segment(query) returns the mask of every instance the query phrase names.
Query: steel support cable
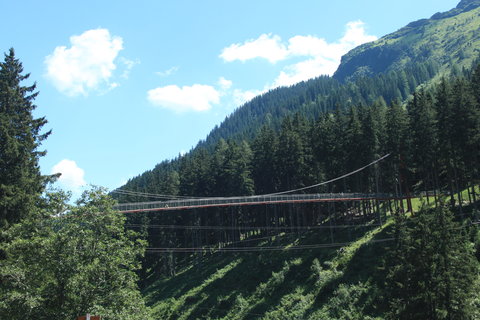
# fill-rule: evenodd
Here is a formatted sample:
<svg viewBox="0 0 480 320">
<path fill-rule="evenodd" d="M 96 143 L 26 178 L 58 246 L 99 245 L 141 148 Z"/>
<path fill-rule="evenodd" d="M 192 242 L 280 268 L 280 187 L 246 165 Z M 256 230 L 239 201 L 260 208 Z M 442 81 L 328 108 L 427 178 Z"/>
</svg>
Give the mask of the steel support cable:
<svg viewBox="0 0 480 320">
<path fill-rule="evenodd" d="M 172 199 L 173 197 L 168 195 L 156 194 L 151 194 L 147 193 L 130 191 L 126 190 L 121 190 L 117 189 L 112 191 L 112 192 L 117 194 L 130 196 L 143 197 L 155 198 L 164 199 Z"/>
<path fill-rule="evenodd" d="M 276 227 L 272 226 L 241 226 L 242 230 L 285 230 L 283 229 L 291 230 L 304 229 L 308 230 L 312 229 L 336 229 L 349 228 L 372 227 L 377 227 L 381 224 L 352 224 L 350 225 L 321 226 L 280 226 Z M 130 224 L 126 224 L 125 227 L 130 228 L 162 229 L 168 229 L 177 230 L 175 229 L 188 230 L 237 230 L 237 227 L 227 226 L 204 226 L 182 225 L 152 225 Z"/>
<path fill-rule="evenodd" d="M 332 179 L 327 181 L 312 185 L 296 189 L 285 191 L 274 193 L 263 195 L 260 196 L 268 196 L 285 194 L 300 191 L 309 189 L 328 184 L 342 179 L 357 173 L 364 170 L 372 165 L 373 165 L 381 161 L 391 155 L 389 153 L 374 161 L 366 165 L 365 166 L 343 175 Z"/>
<path fill-rule="evenodd" d="M 330 248 L 343 247 L 351 244 L 356 241 L 351 242 L 335 243 L 316 244 L 308 245 L 286 246 L 275 246 L 253 247 L 226 247 L 222 248 L 214 247 L 198 247 L 176 248 L 175 247 L 169 248 L 162 247 L 156 248 L 146 248 L 147 253 L 160 253 L 169 252 L 184 253 L 204 251 L 227 252 L 249 252 L 272 251 L 299 250 L 306 250 L 317 249 Z M 396 240 L 393 238 L 386 238 L 384 239 L 371 240 L 365 243 L 366 244 L 387 242 Z"/>
<path fill-rule="evenodd" d="M 188 199 L 201 198 L 199 197 L 183 196 L 175 195 L 155 194 L 150 193 L 133 191 L 120 189 L 116 189 L 112 191 L 112 193 L 116 193 L 118 194 L 136 196 L 149 197 L 155 198 L 174 199 Z"/>
<path fill-rule="evenodd" d="M 374 161 L 362 167 L 338 177 L 316 184 L 300 188 L 274 193 L 258 195 L 249 196 L 241 197 L 244 199 L 252 199 L 265 196 L 270 196 L 286 194 L 298 191 L 302 191 L 324 185 L 337 181 L 352 175 L 364 170 L 369 167 L 381 161 L 391 155 L 389 153 Z M 117 189 L 111 192 L 118 193 L 128 192 L 131 195 L 135 195 L 147 197 L 156 197 L 170 199 L 219 199 L 217 200 L 231 198 L 233 197 L 206 197 L 184 196 L 167 195 L 146 193 Z"/>
<path fill-rule="evenodd" d="M 373 199 L 387 199 L 387 194 L 379 194 L 339 193 L 336 194 L 303 194 L 283 195 L 261 196 L 231 197 L 224 197 L 178 200 L 145 202 L 123 203 L 115 205 L 116 209 L 125 213 L 137 211 L 173 210 L 178 209 L 186 209 L 196 207 L 200 208 L 243 205 L 255 205 L 273 203 L 302 202 L 312 202 L 333 201 L 362 200 L 358 198 Z M 391 195 L 388 198 L 393 198 Z"/>
<path fill-rule="evenodd" d="M 170 247 L 146 248 L 146 253 L 187 253 L 211 251 L 212 252 L 250 252 L 273 251 L 296 250 L 306 250 L 343 247 L 354 243 L 358 241 L 349 241 L 351 242 L 316 244 L 309 245 L 285 246 L 275 246 L 253 247 L 226 247 L 222 248 L 216 247 L 200 247 L 178 248 Z M 386 238 L 382 239 L 376 239 L 365 242 L 364 244 L 379 243 L 387 242 L 396 240 L 396 238 Z M 470 222 L 470 224 L 450 229 L 453 230 L 461 229 L 472 225 L 476 225 L 480 224 L 480 221 Z"/>
</svg>

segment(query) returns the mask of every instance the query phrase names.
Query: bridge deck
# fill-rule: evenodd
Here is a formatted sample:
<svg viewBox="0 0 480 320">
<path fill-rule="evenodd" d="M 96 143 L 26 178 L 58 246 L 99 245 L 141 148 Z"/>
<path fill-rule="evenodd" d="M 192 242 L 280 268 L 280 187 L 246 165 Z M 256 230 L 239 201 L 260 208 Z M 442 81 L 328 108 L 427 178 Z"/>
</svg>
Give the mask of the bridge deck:
<svg viewBox="0 0 480 320">
<path fill-rule="evenodd" d="M 248 196 L 242 197 L 218 197 L 212 198 L 190 199 L 163 201 L 128 203 L 117 204 L 114 208 L 119 211 L 124 213 L 145 212 L 158 211 L 181 210 L 198 208 L 219 207 L 258 205 L 269 204 L 292 203 L 323 202 L 340 202 L 370 200 L 386 200 L 395 198 L 392 194 L 385 194 L 346 193 L 325 193 L 321 194 L 307 194 L 275 195 Z"/>
</svg>

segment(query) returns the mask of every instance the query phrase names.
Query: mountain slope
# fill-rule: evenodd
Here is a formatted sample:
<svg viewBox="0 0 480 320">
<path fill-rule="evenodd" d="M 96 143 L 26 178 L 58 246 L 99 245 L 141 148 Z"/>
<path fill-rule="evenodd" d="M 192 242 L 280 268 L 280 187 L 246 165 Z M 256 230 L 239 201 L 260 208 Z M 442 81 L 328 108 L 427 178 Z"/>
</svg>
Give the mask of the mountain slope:
<svg viewBox="0 0 480 320">
<path fill-rule="evenodd" d="M 453 69 L 470 68 L 480 55 L 480 0 L 462 0 L 455 9 L 442 13 L 437 13 L 430 18 L 413 22 L 401 29 L 374 42 L 365 44 L 352 50 L 343 57 L 340 65 L 333 77 L 321 77 L 297 84 L 291 87 L 278 88 L 255 98 L 239 108 L 222 123 L 213 129 L 201 145 L 212 146 L 221 138 L 248 139 L 252 138 L 261 126 L 267 123 L 276 128 L 284 116 L 300 111 L 308 118 L 316 118 L 322 112 L 334 109 L 338 105 L 346 106 L 372 103 L 381 96 L 388 102 L 397 99 L 404 100 L 415 90 L 416 86 L 426 82 Z M 408 76 L 415 74 L 414 79 L 408 79 L 409 88 L 402 88 L 401 83 L 406 81 L 404 73 Z M 384 82 L 399 83 L 396 88 L 380 88 Z"/>
<path fill-rule="evenodd" d="M 376 41 L 362 45 L 354 49 L 344 56 L 340 66 L 333 77 L 341 81 L 350 80 L 364 76 L 369 76 L 394 70 L 399 70 L 413 63 L 434 62 L 441 66 L 442 72 L 451 66 L 464 67 L 470 67 L 473 61 L 478 57 L 480 50 L 480 0 L 462 0 L 456 8 L 444 13 L 437 13 L 429 19 L 424 19 L 413 22 L 393 33 L 385 36 Z"/>
<path fill-rule="evenodd" d="M 277 88 L 255 98 L 236 110 L 209 133 L 205 140 L 199 142 L 198 146 L 184 157 L 190 158 L 195 151 L 204 148 L 211 153 L 220 139 L 246 140 L 250 142 L 256 135 L 262 126 L 267 125 L 278 131 L 285 116 L 301 113 L 308 119 L 316 119 L 324 112 L 333 110 L 338 106 L 346 108 L 350 106 L 369 105 L 378 100 L 384 100 L 388 103 L 397 99 L 405 102 L 418 86 L 440 75 L 466 67 L 470 68 L 474 60 L 478 59 L 480 48 L 480 0 L 462 0 L 456 8 L 444 13 L 437 13 L 431 18 L 414 22 L 394 33 L 388 35 L 377 41 L 356 48 L 343 57 L 342 62 L 334 77 L 323 76 L 288 87 Z M 178 167 L 179 162 L 177 158 L 171 162 L 163 162 L 154 169 L 130 180 L 123 188 L 130 190 L 159 193 L 163 190 L 161 177 Z"/>
<path fill-rule="evenodd" d="M 269 176 L 300 177 L 296 185 L 278 188 L 271 191 L 287 190 L 334 178 L 373 160 L 376 154 L 395 153 L 396 162 L 366 176 L 342 182 L 342 190 L 358 190 L 363 187 L 379 190 L 402 188 L 402 172 L 408 176 L 409 190 L 442 190 L 466 180 L 453 175 L 451 154 L 463 154 L 465 158 L 454 163 L 474 163 L 478 157 L 479 144 L 478 133 L 480 97 L 466 88 L 479 88 L 480 68 L 475 72 L 471 86 L 461 79 L 441 84 L 432 81 L 431 91 L 420 89 L 406 107 L 394 102 L 389 108 L 383 100 L 406 99 L 418 86 L 441 74 L 455 73 L 454 66 L 469 67 L 477 54 L 477 38 L 479 1 L 464 0 L 455 9 L 412 24 L 371 44 L 355 49 L 344 58 L 343 66 L 351 63 L 350 73 L 341 81 L 337 78 L 323 77 L 300 83 L 290 88 L 279 88 L 253 99 L 230 116 L 190 153 L 170 162 L 165 162 L 129 182 L 124 189 L 161 194 L 176 194 L 202 196 L 238 194 L 240 183 L 231 183 L 237 176 L 239 181 L 264 182 L 249 170 L 252 165 L 264 163 L 257 171 Z M 394 245 L 391 219 L 381 226 L 366 220 L 357 227 L 342 218 L 355 212 L 356 205 L 328 206 L 322 208 L 300 207 L 275 207 L 209 209 L 151 215 L 133 215 L 128 218 L 132 226 L 144 228 L 150 242 L 141 277 L 146 297 L 158 319 L 383 319 L 388 311 L 385 283 L 388 273 L 385 263 Z M 398 52 L 376 62 L 379 56 L 371 55 L 372 70 L 360 77 L 363 64 L 354 65 L 369 49 L 387 52 L 396 43 Z M 265 122 L 276 130 L 284 117 L 296 112 L 318 120 L 310 130 L 302 116 L 284 122 L 278 131 L 264 129 L 261 143 L 251 141 Z M 341 229 L 298 231 L 304 220 L 315 223 L 339 221 Z M 259 248 L 286 247 L 325 244 L 321 249 L 266 251 Z M 438 179 L 439 187 L 428 178 L 438 164 L 446 170 Z M 397 204 L 380 206 L 386 215 L 410 204 Z M 229 246 L 231 252 L 210 251 L 210 245 Z M 460 204 L 469 193 L 451 189 L 452 196 L 457 191 Z M 307 214 L 321 213 L 323 208 L 325 216 L 314 221 Z M 471 164 L 457 171 L 469 178 Z M 280 179 L 265 182 L 269 187 L 282 185 Z M 248 229 L 254 226 L 262 226 L 265 220 L 268 231 Z M 324 117 L 318 115 L 337 106 L 336 111 Z M 440 154 L 440 159 L 428 160 L 426 154 Z M 195 253 L 182 255 L 184 248 L 195 248 Z M 221 142 L 221 138 L 248 141 L 240 144 L 234 141 Z M 450 146 L 460 146 L 462 151 L 450 151 Z M 421 202 L 414 200 L 413 208 L 416 212 Z M 424 37 L 436 42 L 429 47 Z M 226 193 L 228 184 L 236 193 Z M 213 186 L 221 190 L 209 194 Z M 279 233 L 271 232 L 270 226 L 276 227 Z M 425 56 L 417 55 L 421 47 Z M 285 170 L 293 167 L 304 171 Z M 319 143 L 307 145 L 317 138 Z M 403 169 L 405 158 L 409 168 Z M 357 208 L 369 208 L 365 203 Z M 462 215 L 468 210 L 461 206 Z M 462 187 L 476 189 L 468 184 Z"/>
</svg>

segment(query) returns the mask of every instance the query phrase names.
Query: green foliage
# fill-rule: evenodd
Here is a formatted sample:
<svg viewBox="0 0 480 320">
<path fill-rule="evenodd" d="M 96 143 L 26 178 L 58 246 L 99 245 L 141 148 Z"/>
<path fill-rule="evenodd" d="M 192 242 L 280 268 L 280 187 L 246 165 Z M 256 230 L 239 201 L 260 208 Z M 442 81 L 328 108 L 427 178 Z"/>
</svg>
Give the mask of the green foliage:
<svg viewBox="0 0 480 320">
<path fill-rule="evenodd" d="M 9 53 L 5 55 L 5 60 L 0 65 L 0 229 L 20 221 L 31 214 L 38 198 L 43 191 L 46 183 L 51 177 L 42 176 L 38 164 L 39 158 L 46 153 L 38 150 L 40 143 L 49 136 L 50 132 L 41 133 L 41 129 L 48 122 L 43 118 L 34 119 L 32 113 L 36 107 L 33 102 L 37 95 L 35 91 L 36 85 L 25 86 L 21 83 L 29 78 L 29 74 L 24 75 L 22 64 L 15 56 L 14 50 L 10 49 Z"/>
<path fill-rule="evenodd" d="M 438 206 L 439 194 L 449 194 L 451 207 L 459 217 L 474 216 L 463 207 L 478 205 L 480 134 L 479 91 L 480 67 L 470 73 L 469 69 L 478 49 L 478 2 L 463 1 L 457 9 L 414 23 L 376 42 L 362 46 L 347 54 L 334 78 L 322 77 L 265 93 L 239 108 L 190 152 L 171 161 L 167 161 L 128 182 L 124 189 L 153 193 L 195 196 L 216 196 L 266 194 L 300 187 L 341 176 L 390 152 L 388 160 L 348 178 L 307 192 L 388 192 L 398 195 L 426 195 L 429 209 Z M 411 224 L 403 213 L 412 203 L 416 210 L 419 199 L 408 199 L 383 206 L 379 212 L 396 211 L 398 222 L 392 231 L 390 222 L 361 236 L 339 253 L 306 253 L 294 264 L 291 255 L 249 257 L 231 267 L 228 261 L 237 261 L 226 254 L 217 269 L 209 266 L 220 255 L 171 253 L 146 257 L 143 277 L 147 286 L 160 276 L 149 298 L 159 318 L 250 319 L 369 319 L 386 317 L 388 303 L 392 304 L 390 317 L 460 318 L 478 309 L 479 301 L 472 298 L 472 285 L 459 281 L 467 289 L 462 291 L 455 282 L 463 273 L 471 284 L 475 283 L 469 274 L 470 258 L 458 251 L 471 254 L 471 249 L 460 232 L 452 235 L 438 220 L 449 226 L 451 217 L 437 213 L 435 222 L 427 213 L 415 215 Z M 255 241 L 256 236 L 269 243 L 283 237 L 261 227 L 285 228 L 294 231 L 295 226 L 322 224 L 327 218 L 315 216 L 315 212 L 327 209 L 306 205 L 300 206 L 199 209 L 185 215 L 170 212 L 152 217 L 145 215 L 129 216 L 129 221 L 142 224 L 151 247 L 221 247 Z M 216 226 L 215 230 L 149 229 L 148 223 L 160 225 Z M 394 247 L 366 245 L 380 235 L 389 236 L 391 231 L 399 239 Z M 341 213 L 358 210 L 355 205 L 344 204 L 332 210 Z M 394 291 L 386 304 L 384 279 L 390 273 L 389 288 Z M 325 242 L 348 234 L 340 231 L 325 240 L 325 234 L 317 235 Z M 389 248 L 395 252 L 397 261 L 387 259 L 385 253 Z M 334 215 L 329 221 L 344 221 L 349 217 Z M 458 268 L 459 256 L 469 267 Z M 125 195 L 120 201 L 140 201 Z M 303 234 L 296 230 L 296 241 L 302 241 Z M 432 297 L 442 302 L 432 306 Z M 453 242 L 443 241 L 441 237 L 449 237 Z M 389 261 L 385 269 L 382 259 Z M 234 227 L 223 231 L 222 226 Z M 405 302 L 410 297 L 418 300 Z M 433 245 L 428 237 L 436 239 Z"/>
<path fill-rule="evenodd" d="M 429 205 L 437 204 L 440 194 L 449 194 L 451 206 L 462 204 L 457 209 L 461 212 L 465 204 L 475 205 L 479 192 L 475 187 L 480 179 L 480 173 L 477 164 L 480 159 L 480 110 L 472 89 L 476 80 L 472 77 L 445 79 L 437 85 L 419 89 L 404 107 L 398 100 L 388 105 L 381 97 L 371 105 L 345 108 L 338 106 L 335 111 L 322 114 L 316 121 L 310 121 L 300 114 L 285 117 L 278 132 L 265 125 L 252 142 L 220 139 L 212 152 L 203 146 L 176 160 L 162 163 L 153 170 L 129 182 L 125 187 L 136 191 L 165 194 L 171 191 L 175 194 L 190 196 L 230 196 L 272 193 L 299 188 L 335 178 L 357 169 L 389 153 L 390 157 L 380 163 L 354 175 L 305 192 L 386 192 L 397 195 L 424 195 Z M 151 247 L 163 248 L 202 247 L 223 247 L 251 237 L 273 235 L 266 227 L 285 227 L 291 230 L 295 227 L 321 223 L 323 218 L 317 216 L 315 207 L 283 206 L 272 210 L 258 207 L 199 209 L 188 215 L 171 212 L 160 215 L 137 214 L 129 216 L 129 223 L 142 226 Z M 202 254 L 166 254 L 159 256 L 145 257 L 142 278 L 146 279 L 153 274 L 175 274 L 176 270 L 197 260 Z M 148 228 L 148 224 L 157 225 L 217 226 L 216 230 Z M 411 209 L 417 200 L 394 201 L 402 210 Z M 384 217 L 386 211 L 398 208 L 375 208 L 379 217 Z M 346 203 L 344 210 L 359 210 Z M 129 197 L 120 201 L 145 201 Z M 229 226 L 230 230 L 222 230 L 221 226 Z M 346 219 L 340 215 L 334 219 Z"/>
<path fill-rule="evenodd" d="M 364 305 L 362 305 L 362 300 L 369 290 L 372 290 L 371 286 L 366 283 L 359 283 L 350 285 L 340 284 L 324 307 L 312 314 L 309 319 L 339 319 L 343 320 L 358 319 L 375 319 L 364 314 Z"/>
<path fill-rule="evenodd" d="M 448 72 L 458 76 L 462 68 L 470 68 L 477 57 L 480 40 L 478 30 L 480 23 L 478 18 L 480 3 L 474 0 L 468 5 L 463 5 L 468 1 L 462 1 L 457 8 L 444 13 L 437 13 L 429 19 L 423 19 L 412 23 L 391 34 L 387 35 L 376 41 L 359 46 L 342 57 L 342 62 L 333 77 L 341 81 L 357 79 L 363 76 L 381 73 L 396 72 L 400 74 L 398 88 L 402 95 L 415 88 L 416 83 L 408 80 L 403 74 L 405 69 L 420 62 L 425 67 L 416 69 L 420 77 L 429 73 L 427 65 L 434 66 L 444 72 Z"/>
<path fill-rule="evenodd" d="M 392 265 L 388 278 L 391 310 L 389 314 L 391 319 L 471 319 L 478 315 L 478 311 L 473 306 L 474 293 L 478 290 L 476 284 L 479 275 L 478 262 L 475 258 L 474 251 L 468 236 L 467 227 L 454 221 L 451 211 L 443 205 L 435 209 L 423 210 L 407 221 L 403 219 L 397 219 L 396 227 L 397 247 L 391 254 Z"/>
<path fill-rule="evenodd" d="M 4 236 L 7 240 L 2 246 L 6 258 L 0 261 L 0 319 L 74 319 L 80 315 L 88 313 L 102 315 L 102 319 L 149 319 L 148 313 L 136 284 L 137 278 L 135 272 L 139 267 L 139 258 L 143 254 L 145 243 L 137 238 L 136 234 L 124 229 L 125 218 L 112 210 L 113 201 L 101 189 L 94 189 L 83 194 L 74 207 L 67 206 L 64 201 L 68 198 L 59 194 L 51 194 L 39 214 L 11 227 Z M 67 211 L 58 212 L 59 208 Z"/>
</svg>

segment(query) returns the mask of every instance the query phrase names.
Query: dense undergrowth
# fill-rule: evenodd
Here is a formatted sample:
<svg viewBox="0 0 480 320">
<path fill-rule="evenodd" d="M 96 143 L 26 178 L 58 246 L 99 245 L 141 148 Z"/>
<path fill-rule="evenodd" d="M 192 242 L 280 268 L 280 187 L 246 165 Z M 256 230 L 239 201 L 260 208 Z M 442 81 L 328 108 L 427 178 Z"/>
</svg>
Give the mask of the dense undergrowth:
<svg viewBox="0 0 480 320">
<path fill-rule="evenodd" d="M 238 253 L 219 253 L 203 256 L 198 264 L 191 266 L 172 277 L 167 277 L 157 280 L 145 290 L 146 298 L 152 305 L 157 318 L 163 319 L 319 319 L 327 315 L 331 318 L 349 318 L 350 315 L 362 313 L 378 316 L 382 311 L 375 308 L 373 301 L 380 298 L 379 291 L 374 287 L 381 286 L 386 273 L 382 266 L 382 260 L 393 241 L 377 242 L 370 242 L 370 240 L 390 239 L 392 230 L 390 221 L 380 227 L 357 227 L 349 231 L 337 231 L 334 235 L 334 243 L 329 247 L 310 250 L 288 250 L 268 252 Z M 276 245 L 332 243 L 331 234 L 325 230 L 296 235 L 283 234 L 276 237 L 274 241 Z M 350 243 L 344 246 L 337 245 L 337 243 Z"/>
<path fill-rule="evenodd" d="M 197 259 L 197 264 L 188 267 L 171 277 L 164 277 L 154 280 L 144 291 L 147 301 L 151 304 L 155 318 L 160 319 L 385 319 L 389 311 L 388 290 L 389 260 L 396 244 L 394 218 L 389 214 L 387 221 L 382 225 L 361 226 L 337 230 L 332 233 L 327 229 L 323 229 L 301 233 L 283 233 L 273 237 L 270 241 L 259 240 L 256 246 L 291 245 L 326 244 L 324 248 L 305 250 L 290 250 L 254 252 L 205 254 Z M 425 200 L 413 199 L 414 216 L 419 214 L 420 206 L 434 208 L 432 200 L 428 206 Z M 463 207 L 464 219 L 475 219 L 474 206 Z M 413 215 L 407 212 L 406 217 Z"/>
</svg>

